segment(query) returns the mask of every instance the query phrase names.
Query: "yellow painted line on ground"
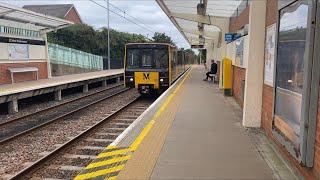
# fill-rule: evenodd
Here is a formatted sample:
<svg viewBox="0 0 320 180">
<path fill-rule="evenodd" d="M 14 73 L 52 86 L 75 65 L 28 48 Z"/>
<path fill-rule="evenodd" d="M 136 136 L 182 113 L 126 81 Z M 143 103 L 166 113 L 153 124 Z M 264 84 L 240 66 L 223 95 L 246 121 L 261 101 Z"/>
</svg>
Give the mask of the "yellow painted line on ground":
<svg viewBox="0 0 320 180">
<path fill-rule="evenodd" d="M 166 108 L 171 101 L 172 99 L 179 90 L 184 82 L 189 76 L 191 72 L 191 69 L 186 76 L 185 76 L 181 82 L 177 87 L 172 94 L 170 94 L 168 98 L 166 100 L 162 105 L 155 115 L 152 119 L 142 131 L 136 139 L 130 146 L 132 151 L 135 151 L 139 146 L 143 140 L 150 131 L 158 118 L 161 114 Z"/>
<path fill-rule="evenodd" d="M 143 130 L 140 134 L 135 140 L 130 147 L 132 151 L 135 151 L 138 147 L 140 143 L 141 143 L 144 138 L 148 133 L 151 129 L 155 122 L 154 120 L 151 120 Z"/>
<path fill-rule="evenodd" d="M 125 154 L 131 151 L 131 149 L 129 148 L 125 148 L 127 149 L 123 149 L 107 152 L 103 152 L 99 154 L 97 158 L 103 158 L 108 156 L 112 156 L 121 154 Z"/>
<path fill-rule="evenodd" d="M 127 160 L 131 158 L 131 155 L 126 155 L 128 156 L 118 157 L 114 158 L 103 161 L 98 162 L 94 162 L 88 165 L 85 169 L 90 169 L 103 166 L 112 164 L 123 161 Z"/>
<path fill-rule="evenodd" d="M 112 145 L 108 146 L 107 145 L 106 149 L 115 149 L 119 147 L 115 146 L 110 146 Z"/>
<path fill-rule="evenodd" d="M 101 176 L 116 172 L 122 170 L 124 167 L 124 165 L 119 165 L 121 166 L 117 166 L 107 169 L 100 170 L 93 172 L 79 175 L 74 178 L 74 180 L 84 180 L 99 177 L 97 176 Z"/>
<path fill-rule="evenodd" d="M 98 158 L 102 158 L 116 155 L 125 154 L 132 151 L 135 151 L 139 146 L 143 140 L 147 135 L 150 131 L 158 118 L 161 114 L 164 111 L 175 95 L 180 89 L 182 85 L 190 74 L 192 69 L 191 69 L 183 79 L 181 82 L 173 92 L 166 100 L 161 106 L 160 108 L 149 123 L 146 126 L 139 135 L 134 141 L 129 148 L 116 150 L 107 152 L 103 152 L 98 155 Z M 89 179 L 104 175 L 115 172 L 120 171 L 124 168 L 125 164 L 117 166 L 106 169 L 100 170 L 94 172 L 83 174 L 81 174 L 75 177 L 74 180 L 82 180 Z M 126 155 L 128 156 L 120 157 L 115 157 L 111 159 L 99 162 L 94 162 L 88 165 L 85 169 L 89 169 L 115 163 L 130 159 L 132 155 Z M 109 150 L 110 150 L 118 148 L 117 146 L 109 146 L 105 148 Z M 108 179 L 115 180 L 117 176 L 112 177 L 105 178 Z"/>
</svg>

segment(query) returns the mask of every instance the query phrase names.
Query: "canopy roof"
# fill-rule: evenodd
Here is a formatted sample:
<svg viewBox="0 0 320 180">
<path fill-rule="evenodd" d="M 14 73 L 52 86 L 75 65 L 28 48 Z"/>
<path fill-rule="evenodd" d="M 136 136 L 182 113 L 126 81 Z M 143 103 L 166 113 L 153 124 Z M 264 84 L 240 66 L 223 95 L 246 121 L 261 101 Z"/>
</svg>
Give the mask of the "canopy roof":
<svg viewBox="0 0 320 180">
<path fill-rule="evenodd" d="M 237 16 L 248 4 L 248 0 L 187 0 L 183 1 L 179 0 L 156 0 L 158 4 L 189 43 L 189 44 L 198 45 L 204 44 L 206 42 L 219 39 L 221 29 L 215 24 L 215 18 L 221 19 L 225 19 L 229 20 L 230 17 Z"/>
<path fill-rule="evenodd" d="M 14 22 L 28 24 L 32 24 L 39 30 L 53 30 L 65 27 L 70 25 L 74 23 L 61 19 L 58 18 L 45 15 L 21 8 L 7 4 L 1 2 L 0 7 L 0 19 L 3 19 L 8 20 Z"/>
</svg>

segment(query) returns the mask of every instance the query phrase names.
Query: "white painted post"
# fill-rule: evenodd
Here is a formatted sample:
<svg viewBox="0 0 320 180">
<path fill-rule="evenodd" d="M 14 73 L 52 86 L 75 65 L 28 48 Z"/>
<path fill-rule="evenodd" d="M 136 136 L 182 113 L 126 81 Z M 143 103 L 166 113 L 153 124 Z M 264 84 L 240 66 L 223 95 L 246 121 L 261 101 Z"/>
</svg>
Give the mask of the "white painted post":
<svg viewBox="0 0 320 180">
<path fill-rule="evenodd" d="M 47 36 L 46 32 L 42 32 L 44 33 L 43 36 L 45 38 L 46 48 L 45 47 L 46 51 L 46 55 L 47 61 L 46 60 L 47 64 L 47 70 L 48 78 L 52 78 L 51 65 L 50 59 L 49 56 L 49 50 L 48 45 Z"/>
<path fill-rule="evenodd" d="M 266 0 L 259 1 L 250 1 L 249 29 L 248 40 L 249 38 L 248 59 L 246 73 L 245 90 L 244 101 L 243 120 L 242 124 L 246 127 L 260 127 L 261 125 L 262 96 L 263 87 L 264 63 L 265 32 L 266 6 Z"/>
</svg>

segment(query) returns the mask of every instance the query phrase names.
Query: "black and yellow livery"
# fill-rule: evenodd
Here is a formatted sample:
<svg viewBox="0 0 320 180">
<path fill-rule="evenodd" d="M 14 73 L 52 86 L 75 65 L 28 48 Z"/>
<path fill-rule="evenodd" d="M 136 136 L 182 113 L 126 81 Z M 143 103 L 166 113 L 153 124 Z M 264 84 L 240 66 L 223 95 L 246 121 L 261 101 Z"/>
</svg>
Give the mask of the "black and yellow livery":
<svg viewBox="0 0 320 180">
<path fill-rule="evenodd" d="M 125 83 L 126 87 L 137 88 L 141 94 L 160 93 L 164 91 L 182 74 L 186 71 L 189 66 L 190 62 L 190 57 L 185 55 L 184 51 L 178 51 L 176 47 L 169 44 L 161 43 L 131 43 L 125 45 Z"/>
</svg>

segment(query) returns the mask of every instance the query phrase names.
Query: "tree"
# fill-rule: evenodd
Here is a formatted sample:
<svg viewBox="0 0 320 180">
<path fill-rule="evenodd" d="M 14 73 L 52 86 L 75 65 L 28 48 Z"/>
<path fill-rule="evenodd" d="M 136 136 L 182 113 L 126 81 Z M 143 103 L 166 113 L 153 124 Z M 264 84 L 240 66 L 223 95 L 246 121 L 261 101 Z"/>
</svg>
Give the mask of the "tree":
<svg viewBox="0 0 320 180">
<path fill-rule="evenodd" d="M 48 34 L 48 40 L 49 42 L 61 45 L 75 49 L 91 53 L 93 53 L 98 46 L 97 45 L 96 33 L 94 29 L 90 26 L 82 24 L 76 24 L 78 25 L 73 25 L 67 28 L 61 29 L 56 32 L 52 32 Z"/>
<path fill-rule="evenodd" d="M 56 32 L 52 32 L 48 34 L 48 40 L 49 42 L 61 45 L 75 49 L 94 54 L 107 57 L 108 53 L 108 47 L 107 34 L 108 30 L 107 28 L 103 28 L 99 30 L 94 30 L 94 28 L 88 25 L 82 24 L 77 24 L 71 26 L 67 28 L 61 29 Z M 134 34 L 116 31 L 117 30 L 110 29 L 110 45 L 111 59 L 123 59 L 124 53 L 124 47 L 126 43 L 135 42 L 146 42 L 147 40 L 145 36 L 137 34 Z"/>
<path fill-rule="evenodd" d="M 176 45 L 171 38 L 171 37 L 168 36 L 164 33 L 162 33 L 156 32 L 152 38 L 154 42 L 161 43 L 168 43 L 173 45 L 176 46 Z"/>
</svg>

